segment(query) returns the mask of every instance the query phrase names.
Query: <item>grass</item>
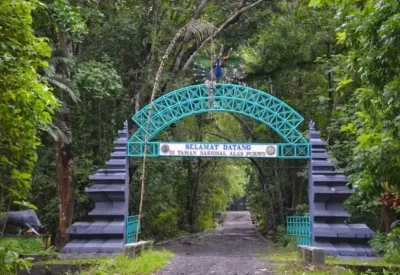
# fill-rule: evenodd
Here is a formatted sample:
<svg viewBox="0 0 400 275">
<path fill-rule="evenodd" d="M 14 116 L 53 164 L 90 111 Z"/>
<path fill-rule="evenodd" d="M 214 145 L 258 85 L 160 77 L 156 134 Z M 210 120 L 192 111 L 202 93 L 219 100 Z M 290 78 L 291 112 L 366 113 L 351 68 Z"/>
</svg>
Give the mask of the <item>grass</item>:
<svg viewBox="0 0 400 275">
<path fill-rule="evenodd" d="M 303 275 L 307 274 L 314 275 L 351 275 L 356 274 L 342 267 L 326 265 L 317 266 L 309 265 L 305 264 L 302 260 L 298 258 L 297 252 L 283 250 L 273 253 L 264 254 L 260 254 L 259 257 L 264 258 L 275 261 L 275 269 L 277 274 L 288 275 Z"/>
<path fill-rule="evenodd" d="M 169 251 L 163 250 L 165 251 L 144 251 L 141 256 L 133 259 L 123 255 L 120 255 L 112 258 L 108 258 L 98 259 L 93 261 L 93 265 L 86 271 L 81 272 L 82 275 L 107 275 L 111 274 L 126 275 L 144 275 L 151 274 L 165 266 L 169 262 L 167 261 L 175 255 Z M 85 262 L 89 264 L 91 261 L 85 260 Z"/>
<path fill-rule="evenodd" d="M 335 257 L 329 257 L 329 256 L 325 258 L 325 263 L 335 265 L 364 266 L 383 267 L 392 268 L 390 267 L 400 268 L 400 264 L 394 264 L 385 262 L 383 259 L 368 261 L 361 261 L 353 259 L 339 259 Z M 284 251 L 270 254 L 264 254 L 260 257 L 278 261 L 302 261 L 298 257 L 298 253 L 294 251 Z"/>
<path fill-rule="evenodd" d="M 340 259 L 333 257 L 326 257 L 326 263 L 328 264 L 343 265 L 362 266 L 384 267 L 390 268 L 394 267 L 396 268 L 400 268 L 400 264 L 395 264 L 386 262 L 382 259 L 370 261 L 361 261 L 352 259 L 346 260 L 348 259 Z"/>
<path fill-rule="evenodd" d="M 17 252 L 20 254 L 33 254 L 46 255 L 50 253 L 51 253 L 51 249 L 45 249 L 41 238 L 36 238 L 14 237 L 1 237 L 0 240 L 0 247 L 8 247 L 13 251 Z"/>
<path fill-rule="evenodd" d="M 296 275 L 310 274 L 311 275 L 342 275 L 365 274 L 355 270 L 361 267 L 374 267 L 389 270 L 400 268 L 400 265 L 387 263 L 382 260 L 370 261 L 363 261 L 340 259 L 333 257 L 326 257 L 325 262 L 327 264 L 317 266 L 304 263 L 298 256 L 298 252 L 283 250 L 279 250 L 273 253 L 260 254 L 259 257 L 275 261 L 275 268 L 278 274 L 287 275 L 291 274 Z M 379 273 L 366 273 L 369 274 L 381 274 Z M 397 273 L 387 273 L 390 274 L 399 274 Z M 369 268 L 360 268 L 365 269 Z"/>
</svg>

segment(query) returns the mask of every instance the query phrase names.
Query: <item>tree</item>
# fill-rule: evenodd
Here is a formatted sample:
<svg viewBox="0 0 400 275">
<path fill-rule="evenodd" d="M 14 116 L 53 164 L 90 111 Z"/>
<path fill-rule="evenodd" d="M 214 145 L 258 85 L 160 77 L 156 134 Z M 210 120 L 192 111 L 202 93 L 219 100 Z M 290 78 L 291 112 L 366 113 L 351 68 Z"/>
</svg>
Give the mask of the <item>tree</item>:
<svg viewBox="0 0 400 275">
<path fill-rule="evenodd" d="M 7 210 L 12 202 L 25 200 L 30 186 L 31 174 L 37 158 L 36 149 L 40 143 L 37 135 L 39 129 L 45 129 L 47 123 L 51 123 L 51 115 L 58 104 L 50 89 L 37 73 L 38 70 L 47 66 L 43 58 L 50 56 L 50 49 L 44 38 L 35 37 L 32 30 L 32 22 L 31 11 L 38 7 L 38 2 L 34 1 L 14 0 L 16 1 L 1 1 L 0 6 L 0 116 L 1 129 L 0 134 L 0 181 L 1 185 L 0 198 L 0 207 Z"/>
<path fill-rule="evenodd" d="M 72 5 L 66 0 L 56 0 L 54 1 L 46 1 L 48 5 L 36 14 L 38 23 L 41 23 L 37 28 L 39 32 L 48 37 L 51 42 L 54 46 L 53 56 L 50 60 L 50 67 L 44 71 L 43 76 L 54 88 L 54 92 L 63 104 L 58 110 L 56 118 L 53 124 L 49 125 L 48 132 L 54 136 L 57 140 L 56 148 L 57 192 L 59 203 L 59 227 L 57 231 L 57 235 L 56 242 L 58 246 L 63 246 L 68 240 L 68 236 L 66 230 L 72 222 L 74 206 L 72 173 L 73 157 L 71 142 L 72 137 L 71 124 L 72 121 L 70 109 L 70 101 L 75 102 L 79 101 L 79 95 L 75 86 L 71 79 L 72 68 L 74 64 L 73 52 L 88 32 L 86 21 L 79 8 Z"/>
<path fill-rule="evenodd" d="M 49 61 L 50 66 L 44 70 L 43 78 L 47 80 L 54 88 L 54 93 L 62 102 L 62 106 L 57 109 L 57 113 L 54 117 L 54 122 L 48 126 L 48 131 L 56 141 L 56 158 L 57 180 L 57 195 L 59 203 L 59 224 L 57 232 L 56 244 L 61 247 L 68 241 L 67 228 L 71 226 L 74 208 L 72 172 L 72 158 L 73 160 L 71 145 L 72 140 L 71 121 L 71 114 L 69 102 L 79 103 L 79 92 L 75 84 L 70 78 L 70 73 L 74 65 L 74 57 L 67 51 L 59 49 L 60 50 L 54 50 L 52 56 Z"/>
</svg>

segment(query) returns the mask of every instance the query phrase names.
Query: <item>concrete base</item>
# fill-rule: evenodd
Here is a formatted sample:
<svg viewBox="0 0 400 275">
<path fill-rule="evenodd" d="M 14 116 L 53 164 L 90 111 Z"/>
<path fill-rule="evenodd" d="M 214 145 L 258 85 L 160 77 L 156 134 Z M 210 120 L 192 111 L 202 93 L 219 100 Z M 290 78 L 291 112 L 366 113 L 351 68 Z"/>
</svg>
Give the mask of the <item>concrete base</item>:
<svg viewBox="0 0 400 275">
<path fill-rule="evenodd" d="M 150 247 L 150 241 L 139 241 L 139 242 L 127 244 L 124 247 L 124 251 L 125 255 L 129 256 L 131 258 L 135 258 L 137 254 L 138 255 L 145 249 Z"/>
<path fill-rule="evenodd" d="M 382 260 L 382 257 L 375 257 L 359 256 L 354 257 L 352 256 L 335 256 L 334 258 L 340 259 L 343 260 L 348 260 L 365 261 L 375 261 Z"/>
<path fill-rule="evenodd" d="M 57 256 L 58 259 L 86 259 L 95 258 L 110 257 L 114 257 L 118 255 L 121 255 L 121 253 L 58 253 Z"/>
<path fill-rule="evenodd" d="M 316 264 L 324 264 L 325 262 L 325 255 L 324 250 L 320 249 L 320 248 L 308 246 L 303 246 L 301 244 L 298 248 L 299 257 L 301 257 L 306 263 L 318 265 Z"/>
</svg>

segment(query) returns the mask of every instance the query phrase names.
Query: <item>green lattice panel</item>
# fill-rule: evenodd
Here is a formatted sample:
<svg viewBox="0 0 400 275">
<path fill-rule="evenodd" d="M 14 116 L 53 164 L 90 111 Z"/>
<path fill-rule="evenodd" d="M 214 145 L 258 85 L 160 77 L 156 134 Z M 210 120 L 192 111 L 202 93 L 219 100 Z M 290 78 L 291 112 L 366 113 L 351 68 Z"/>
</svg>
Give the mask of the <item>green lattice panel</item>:
<svg viewBox="0 0 400 275">
<path fill-rule="evenodd" d="M 127 216 L 126 219 L 126 242 L 127 244 L 135 242 L 136 238 L 136 234 L 141 232 L 141 225 L 139 224 L 139 229 L 138 227 L 138 223 L 141 223 L 140 222 L 138 218 L 138 215 L 134 216 Z"/>
<path fill-rule="evenodd" d="M 311 245 L 312 235 L 311 224 L 311 220 L 309 216 L 288 216 L 287 219 L 287 235 L 291 235 L 296 236 L 296 241 L 297 245 Z"/>
</svg>

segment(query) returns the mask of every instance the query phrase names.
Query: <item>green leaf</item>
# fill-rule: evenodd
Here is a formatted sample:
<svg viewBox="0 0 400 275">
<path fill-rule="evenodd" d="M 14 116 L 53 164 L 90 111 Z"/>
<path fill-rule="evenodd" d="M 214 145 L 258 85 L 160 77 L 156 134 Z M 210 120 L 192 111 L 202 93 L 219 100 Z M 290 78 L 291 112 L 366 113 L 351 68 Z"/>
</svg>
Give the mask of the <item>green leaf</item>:
<svg viewBox="0 0 400 275">
<path fill-rule="evenodd" d="M 36 206 L 28 202 L 24 201 L 13 201 L 14 204 L 20 205 L 30 209 L 38 211 L 36 210 L 38 210 Z"/>
<path fill-rule="evenodd" d="M 9 161 L 7 157 L 3 156 L 0 158 L 0 161 L 3 163 L 8 163 Z"/>
<path fill-rule="evenodd" d="M 22 179 L 30 179 L 31 178 L 31 174 L 27 173 L 21 173 L 20 176 Z"/>
</svg>

